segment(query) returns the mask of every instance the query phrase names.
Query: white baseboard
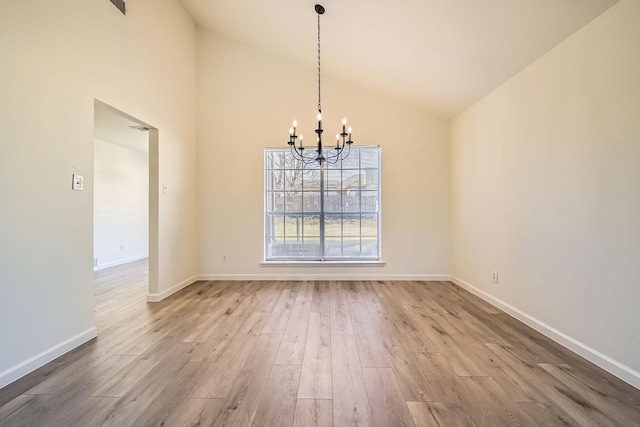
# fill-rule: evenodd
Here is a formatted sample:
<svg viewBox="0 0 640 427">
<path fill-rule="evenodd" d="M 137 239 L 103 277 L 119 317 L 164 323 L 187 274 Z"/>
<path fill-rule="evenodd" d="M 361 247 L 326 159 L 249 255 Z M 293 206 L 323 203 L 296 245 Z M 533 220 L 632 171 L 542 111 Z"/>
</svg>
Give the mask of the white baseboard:
<svg viewBox="0 0 640 427">
<path fill-rule="evenodd" d="M 465 289 L 539 332 L 600 367 L 633 386 L 640 389 L 640 373 L 602 353 L 573 338 L 501 300 L 474 286 L 452 275 L 451 281 L 456 284 Z"/>
<path fill-rule="evenodd" d="M 177 284 L 166 290 L 159 293 L 150 294 L 150 292 L 147 296 L 147 302 L 159 302 L 173 294 L 188 286 L 192 284 L 198 280 L 198 276 L 195 275 Z"/>
<path fill-rule="evenodd" d="M 354 280 L 377 281 L 449 281 L 452 277 L 448 274 L 368 274 L 356 273 L 352 274 L 338 273 L 331 273 L 327 274 L 319 273 L 303 273 L 297 274 L 284 273 L 280 274 L 201 274 L 197 276 L 198 280 L 211 281 L 267 281 L 271 280 L 280 281 L 299 281 L 322 280 Z"/>
<path fill-rule="evenodd" d="M 55 345 L 36 355 L 0 373 L 0 389 L 22 377 L 30 373 L 51 361 L 81 345 L 97 336 L 97 329 L 92 327 L 60 343 Z"/>
<path fill-rule="evenodd" d="M 143 254 L 145 255 L 140 255 L 114 261 L 99 265 L 100 266 L 94 266 L 94 271 L 98 271 L 104 269 L 120 265 L 139 260 L 143 259 L 148 258 L 148 254 Z"/>
<path fill-rule="evenodd" d="M 164 299 L 197 281 L 266 281 L 270 280 L 285 281 L 333 280 L 375 280 L 418 281 L 449 281 L 451 276 L 447 274 L 420 274 L 416 275 L 388 274 L 383 275 L 379 274 L 310 274 L 305 274 L 202 274 L 191 277 L 162 292 L 147 295 L 147 302 L 158 302 Z"/>
</svg>

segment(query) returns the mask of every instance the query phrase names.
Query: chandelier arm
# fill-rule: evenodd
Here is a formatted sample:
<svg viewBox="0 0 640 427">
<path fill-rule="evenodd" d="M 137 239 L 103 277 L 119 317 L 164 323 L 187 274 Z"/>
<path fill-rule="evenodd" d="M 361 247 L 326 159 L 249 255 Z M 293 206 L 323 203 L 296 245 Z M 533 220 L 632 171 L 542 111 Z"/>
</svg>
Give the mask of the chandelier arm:
<svg viewBox="0 0 640 427">
<path fill-rule="evenodd" d="M 341 148 L 336 148 L 333 150 L 334 154 L 327 154 L 326 158 L 327 160 L 331 159 L 335 159 L 339 157 L 342 152 L 344 148 L 345 147 L 339 147 Z"/>
<path fill-rule="evenodd" d="M 304 157 L 302 153 L 296 147 L 292 146 L 291 147 L 291 153 L 294 159 L 299 160 L 304 160 Z"/>
<path fill-rule="evenodd" d="M 339 159 L 335 157 L 331 157 L 330 159 L 329 157 L 325 159 L 325 162 L 328 164 L 334 165 L 334 164 L 338 163 Z"/>
<path fill-rule="evenodd" d="M 340 161 L 344 161 L 348 156 L 348 151 L 346 155 L 342 155 L 343 153 L 343 149 L 341 149 L 340 152 L 332 156 L 326 158 L 326 162 L 330 164 L 336 164 Z"/>
<path fill-rule="evenodd" d="M 344 146 L 340 147 L 340 148 L 336 154 L 332 155 L 327 155 L 326 158 L 327 161 L 332 160 L 334 160 L 333 163 L 336 163 L 337 161 L 346 159 L 350 153 L 350 148 L 351 144 L 347 144 L 347 150 L 346 154 L 342 155 L 344 152 Z"/>
<path fill-rule="evenodd" d="M 294 159 L 298 160 L 303 162 L 303 164 L 308 165 L 316 162 L 317 157 L 313 155 L 307 156 L 304 155 L 304 151 L 299 149 L 299 148 L 292 146 L 291 147 L 291 152 Z"/>
<path fill-rule="evenodd" d="M 310 165 L 314 165 L 314 164 L 318 163 L 316 157 L 306 157 L 303 161 L 304 165 L 306 166 Z"/>
</svg>

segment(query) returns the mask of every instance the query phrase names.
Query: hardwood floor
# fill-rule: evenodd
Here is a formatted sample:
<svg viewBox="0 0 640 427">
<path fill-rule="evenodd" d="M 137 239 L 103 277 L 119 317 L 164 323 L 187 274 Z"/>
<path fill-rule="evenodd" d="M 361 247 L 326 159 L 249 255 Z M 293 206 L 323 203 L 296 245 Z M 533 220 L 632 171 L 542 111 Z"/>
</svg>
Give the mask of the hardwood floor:
<svg viewBox="0 0 640 427">
<path fill-rule="evenodd" d="M 479 426 L 640 426 L 640 392 L 465 291 L 447 282 L 198 282 L 160 303 L 146 304 L 146 262 L 142 261 L 96 272 L 95 315 L 99 337 L 0 390 L 0 426 Z"/>
</svg>

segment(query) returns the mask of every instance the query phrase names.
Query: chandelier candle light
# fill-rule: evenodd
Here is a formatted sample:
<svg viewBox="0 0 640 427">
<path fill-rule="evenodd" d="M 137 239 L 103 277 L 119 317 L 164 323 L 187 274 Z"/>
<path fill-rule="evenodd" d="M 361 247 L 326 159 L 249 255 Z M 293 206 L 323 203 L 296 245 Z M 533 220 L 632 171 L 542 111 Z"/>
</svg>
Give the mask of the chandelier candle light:
<svg viewBox="0 0 640 427">
<path fill-rule="evenodd" d="M 351 138 L 352 128 L 346 128 L 347 121 L 345 117 L 342 121 L 342 132 L 336 134 L 336 145 L 333 150 L 323 151 L 322 142 L 322 135 L 323 131 L 322 126 L 321 89 L 321 52 L 320 45 L 321 41 L 320 34 L 320 16 L 325 13 L 325 9 L 322 5 L 316 4 L 315 9 L 318 16 L 318 112 L 317 116 L 318 124 L 318 128 L 314 131 L 317 135 L 317 145 L 316 154 L 306 154 L 303 144 L 303 135 L 297 135 L 297 121 L 293 120 L 293 127 L 290 128 L 290 134 L 288 143 L 291 149 L 292 154 L 295 158 L 304 162 L 304 164 L 310 164 L 316 162 L 322 167 L 324 162 L 334 163 L 343 160 L 347 157 L 350 151 L 350 147 L 353 142 Z M 296 142 L 299 138 L 299 145 L 296 147 Z"/>
</svg>

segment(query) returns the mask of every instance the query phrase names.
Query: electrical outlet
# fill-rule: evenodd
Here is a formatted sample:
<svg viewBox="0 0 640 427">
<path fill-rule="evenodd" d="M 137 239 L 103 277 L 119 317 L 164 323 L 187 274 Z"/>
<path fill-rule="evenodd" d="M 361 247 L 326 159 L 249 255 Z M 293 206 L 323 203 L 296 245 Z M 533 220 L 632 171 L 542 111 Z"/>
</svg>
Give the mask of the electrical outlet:
<svg viewBox="0 0 640 427">
<path fill-rule="evenodd" d="M 494 269 L 492 272 L 491 278 L 492 282 L 497 284 L 499 280 L 498 273 L 498 271 Z"/>
<path fill-rule="evenodd" d="M 228 260 L 227 254 L 222 254 L 222 255 L 221 259 L 222 263 L 226 263 Z"/>
<path fill-rule="evenodd" d="M 120 251 L 123 252 L 124 250 L 124 246 L 122 243 L 120 246 Z"/>
<path fill-rule="evenodd" d="M 98 258 L 94 258 L 94 267 L 98 267 Z"/>
</svg>

